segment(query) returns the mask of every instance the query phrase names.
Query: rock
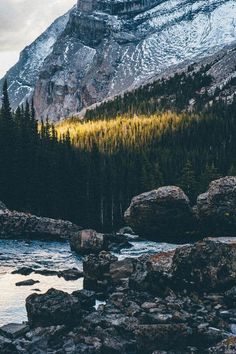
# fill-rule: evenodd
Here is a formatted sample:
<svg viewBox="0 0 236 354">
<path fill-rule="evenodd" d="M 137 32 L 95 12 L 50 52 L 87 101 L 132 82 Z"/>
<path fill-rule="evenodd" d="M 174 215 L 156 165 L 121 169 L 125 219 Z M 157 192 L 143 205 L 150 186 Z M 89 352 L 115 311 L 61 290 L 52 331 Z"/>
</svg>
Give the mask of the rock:
<svg viewBox="0 0 236 354">
<path fill-rule="evenodd" d="M 199 196 L 197 200 L 197 215 L 200 221 L 201 227 L 204 232 L 216 236 L 236 236 L 236 177 L 228 177 L 221 178 L 210 183 L 209 188 L 207 192 Z"/>
<path fill-rule="evenodd" d="M 70 244 L 72 251 L 74 251 L 79 254 L 94 253 L 98 253 L 106 249 L 104 234 L 98 233 L 94 230 L 88 229 L 90 230 L 83 230 L 81 231 L 76 235 L 70 238 Z"/>
<path fill-rule="evenodd" d="M 14 344 L 7 338 L 0 336 L 0 353 L 3 354 L 18 354 L 18 352 Z"/>
<path fill-rule="evenodd" d="M 29 331 L 29 326 L 24 324 L 11 323 L 0 327 L 0 334 L 7 337 L 11 339 L 14 339 L 23 335 Z"/>
<path fill-rule="evenodd" d="M 45 276 L 55 276 L 59 274 L 60 272 L 52 270 L 46 269 L 34 269 L 33 271 L 37 274 L 39 274 Z"/>
<path fill-rule="evenodd" d="M 13 271 L 12 272 L 11 274 L 18 274 L 27 276 L 34 272 L 34 270 L 32 268 L 28 267 L 22 267 Z"/>
<path fill-rule="evenodd" d="M 69 269 L 58 272 L 58 277 L 62 277 L 67 281 L 76 280 L 83 277 L 83 272 L 82 272 L 75 268 L 71 268 L 73 269 Z"/>
<path fill-rule="evenodd" d="M 22 282 L 18 282 L 14 285 L 19 286 L 31 286 L 35 284 L 40 283 L 39 281 L 31 279 L 27 279 L 29 280 L 20 281 Z"/>
<path fill-rule="evenodd" d="M 110 278 L 109 269 L 110 271 L 110 265 L 118 260 L 118 258 L 110 253 L 105 251 L 101 251 L 99 255 L 90 255 L 86 257 L 83 263 L 84 281 L 84 288 L 98 292 L 102 293 L 106 293 L 108 290 L 109 283 L 108 279 Z"/>
<path fill-rule="evenodd" d="M 64 324 L 71 325 L 79 323 L 83 312 L 82 304 L 84 303 L 85 294 L 83 292 L 80 297 L 79 293 L 74 294 L 71 295 L 59 290 L 51 289 L 44 294 L 33 294 L 26 298 L 26 308 L 28 316 L 29 321 L 32 325 L 43 326 L 60 325 Z M 91 302 L 91 299 L 88 300 Z"/>
<path fill-rule="evenodd" d="M 113 280 L 115 280 L 125 278 L 129 278 L 134 271 L 136 266 L 137 262 L 138 261 L 133 258 L 126 258 L 123 260 L 118 261 L 110 263 L 110 268 L 109 272 L 112 279 Z"/>
<path fill-rule="evenodd" d="M 177 249 L 175 252 L 172 265 L 172 275 L 177 287 L 192 287 L 200 291 L 208 291 L 215 289 L 224 289 L 234 285 L 236 280 L 236 238 L 208 238 L 191 245 L 182 247 Z"/>
<path fill-rule="evenodd" d="M 186 234 L 192 231 L 194 219 L 193 214 L 188 197 L 184 193 L 179 187 L 171 186 L 166 186 L 140 195 L 133 198 L 130 206 L 125 213 L 124 217 L 127 225 L 131 226 L 135 233 L 148 239 L 153 239 L 157 241 L 163 240 L 168 241 L 178 242 L 180 241 L 185 242 L 186 238 Z"/>
<path fill-rule="evenodd" d="M 126 248 L 131 246 L 128 241 L 126 236 L 124 235 L 108 234 L 104 234 L 98 233 L 94 230 L 88 229 L 90 230 L 82 230 L 77 234 L 70 238 L 70 245 L 72 250 L 79 254 L 99 253 L 104 250 L 115 250 L 117 251 L 123 248 Z"/>
<path fill-rule="evenodd" d="M 23 213 L 15 211 L 11 211 L 7 209 L 3 209 L 5 210 L 0 210 L 0 238 L 7 239 L 13 238 L 16 239 L 26 238 L 31 239 L 58 240 L 63 240 L 68 239 L 73 236 L 77 234 L 81 229 L 80 227 L 68 221 L 51 219 L 52 218 L 40 217 L 27 213 Z"/>
<path fill-rule="evenodd" d="M 151 353 L 157 349 L 164 350 L 168 350 L 170 347 L 170 340 L 172 348 L 180 351 L 186 346 L 191 344 L 193 339 L 193 332 L 191 328 L 185 324 L 159 324 L 155 325 L 142 325 L 137 327 L 136 333 L 136 337 L 138 352 Z"/>
<path fill-rule="evenodd" d="M 211 354 L 231 354 L 236 353 L 236 337 L 234 336 L 232 336 L 228 338 L 219 343 L 214 347 L 209 348 L 208 353 Z"/>
</svg>

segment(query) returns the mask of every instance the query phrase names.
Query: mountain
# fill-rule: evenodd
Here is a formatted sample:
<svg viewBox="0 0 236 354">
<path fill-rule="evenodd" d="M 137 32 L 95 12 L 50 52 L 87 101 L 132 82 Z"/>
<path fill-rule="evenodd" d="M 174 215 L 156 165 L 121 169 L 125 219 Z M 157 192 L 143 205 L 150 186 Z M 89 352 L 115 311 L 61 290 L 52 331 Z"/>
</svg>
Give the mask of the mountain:
<svg viewBox="0 0 236 354">
<path fill-rule="evenodd" d="M 30 45 L 25 48 L 20 54 L 19 61 L 7 72 L 6 76 L 8 80 L 9 88 L 9 94 L 12 106 L 14 109 L 18 107 L 17 106 L 22 104 L 28 97 L 32 97 L 33 91 L 34 93 L 35 83 L 38 78 L 45 59 L 50 55 L 53 49 L 54 44 L 65 29 L 69 19 L 69 12 L 64 15 L 60 17 L 41 35 Z M 0 86 L 2 86 L 4 80 L 2 79 L 0 82 Z"/>
<path fill-rule="evenodd" d="M 219 104 L 224 106 L 232 103 L 236 98 L 236 43 L 225 48 L 214 54 L 189 65 L 185 62 L 179 65 L 171 67 L 160 75 L 158 75 L 146 83 L 134 89 L 115 96 L 93 105 L 79 114 L 88 119 L 110 119 L 122 115 L 149 115 L 159 111 L 173 110 L 178 112 L 187 111 L 201 113 L 208 111 L 211 106 L 216 106 L 219 114 Z"/>
<path fill-rule="evenodd" d="M 53 38 L 47 53 L 43 51 L 43 55 L 38 59 L 37 41 L 30 46 L 31 51 L 26 49 L 27 65 L 21 55 L 20 62 L 8 74 L 11 98 L 16 106 L 20 101 L 19 92 L 30 93 L 34 88 L 34 98 L 37 116 L 56 120 L 82 110 L 83 108 L 143 84 L 172 67 L 184 63 L 196 62 L 219 51 L 224 47 L 233 43 L 236 37 L 236 4 L 234 0 L 169 0 L 165 1 L 155 0 L 119 0 L 114 1 L 104 0 L 79 0 L 76 7 L 71 10 L 69 14 L 59 20 L 57 34 Z M 20 77 L 28 75 L 28 68 L 36 66 L 36 70 L 32 70 L 30 85 L 26 84 Z M 51 37 L 48 29 L 38 40 L 43 47 Z M 13 87 L 18 88 L 14 94 Z"/>
</svg>

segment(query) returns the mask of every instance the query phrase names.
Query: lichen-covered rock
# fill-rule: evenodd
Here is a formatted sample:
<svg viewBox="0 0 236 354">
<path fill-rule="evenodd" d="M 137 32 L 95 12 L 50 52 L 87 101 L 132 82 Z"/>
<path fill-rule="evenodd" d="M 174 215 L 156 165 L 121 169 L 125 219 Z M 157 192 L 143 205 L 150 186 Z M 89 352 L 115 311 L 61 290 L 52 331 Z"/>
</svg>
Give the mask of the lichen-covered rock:
<svg viewBox="0 0 236 354">
<path fill-rule="evenodd" d="M 200 195 L 197 200 L 197 207 L 196 209 L 198 218 L 199 218 L 202 229 L 205 234 L 211 234 L 215 236 L 236 236 L 236 176 L 228 176 L 211 182 L 208 191 L 205 193 Z"/>
<path fill-rule="evenodd" d="M 0 238 L 8 239 L 11 238 L 19 239 L 21 238 L 53 240 L 61 240 L 68 239 L 73 236 L 79 233 L 81 228 L 69 221 L 53 219 L 52 218 L 42 217 L 37 216 L 27 213 L 12 211 L 0 207 Z"/>
<path fill-rule="evenodd" d="M 28 316 L 29 321 L 31 325 L 44 326 L 58 325 L 65 324 L 70 325 L 79 323 L 84 310 L 88 308 L 92 308 L 95 304 L 95 298 L 91 299 L 91 293 L 89 292 L 80 291 L 72 293 L 71 295 L 60 290 L 56 290 L 52 288 L 44 294 L 33 294 L 29 296 L 26 300 L 26 308 Z"/>
<path fill-rule="evenodd" d="M 207 238 L 192 245 L 188 245 L 177 249 L 174 254 L 171 272 L 173 280 L 178 287 L 192 287 L 200 291 L 208 291 L 214 289 L 223 289 L 234 285 L 236 280 L 236 238 Z"/>
<path fill-rule="evenodd" d="M 166 186 L 140 195 L 133 198 L 130 206 L 125 213 L 125 221 L 137 234 L 144 237 L 153 239 L 157 241 L 162 240 L 178 242 L 179 240 L 184 241 L 187 233 L 192 232 L 194 220 L 193 214 L 188 197 L 185 194 L 179 187 L 171 186 Z"/>
</svg>

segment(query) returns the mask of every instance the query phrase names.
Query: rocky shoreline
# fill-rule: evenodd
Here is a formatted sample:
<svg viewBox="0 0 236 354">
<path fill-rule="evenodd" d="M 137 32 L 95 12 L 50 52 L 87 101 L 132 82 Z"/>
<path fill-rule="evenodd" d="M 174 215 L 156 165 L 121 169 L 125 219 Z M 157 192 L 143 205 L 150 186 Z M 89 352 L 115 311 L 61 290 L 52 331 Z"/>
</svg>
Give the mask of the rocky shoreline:
<svg viewBox="0 0 236 354">
<path fill-rule="evenodd" d="M 26 300 L 28 322 L 23 324 L 9 324 L 0 328 L 0 353 L 13 354 L 111 354 L 191 354 L 195 353 L 204 354 L 236 353 L 236 240 L 234 232 L 236 224 L 236 177 L 227 177 L 211 183 L 208 192 L 198 198 L 197 207 L 191 208 L 187 196 L 177 187 L 166 187 L 135 197 L 125 217 L 136 233 L 138 229 L 143 237 L 147 226 L 159 239 L 160 233 L 168 239 L 179 239 L 180 233 L 185 241 L 192 233 L 189 228 L 207 231 L 214 235 L 219 236 L 216 229 L 225 237 L 209 237 L 199 241 L 177 246 L 175 249 L 150 255 L 145 254 L 137 258 L 128 257 L 121 260 L 110 251 L 129 246 L 129 239 L 121 232 L 119 236 L 100 234 L 93 230 L 75 230 L 69 239 L 72 250 L 85 256 L 83 263 L 83 273 L 68 271 L 57 276 L 84 276 L 84 288 L 71 294 L 52 288 L 44 294 L 32 294 Z M 18 269 L 19 273 L 31 274 L 32 269 Z M 181 222 L 187 215 L 191 216 L 191 221 Z"/>
<path fill-rule="evenodd" d="M 235 285 L 236 275 L 236 238 L 209 238 L 191 245 L 182 246 L 173 251 L 165 252 L 155 255 L 141 257 L 137 259 L 129 258 L 119 260 L 109 252 L 103 251 L 97 255 L 88 255 L 83 262 L 84 282 L 84 289 L 68 294 L 62 291 L 51 289 L 45 294 L 31 294 L 26 301 L 26 307 L 28 315 L 28 323 L 21 325 L 11 324 L 0 328 L 0 353 L 90 353 L 98 354 L 109 353 L 132 354 L 145 353 L 149 354 L 232 353 L 236 352 L 236 289 Z M 103 299 L 104 303 L 95 308 L 95 299 Z"/>
</svg>

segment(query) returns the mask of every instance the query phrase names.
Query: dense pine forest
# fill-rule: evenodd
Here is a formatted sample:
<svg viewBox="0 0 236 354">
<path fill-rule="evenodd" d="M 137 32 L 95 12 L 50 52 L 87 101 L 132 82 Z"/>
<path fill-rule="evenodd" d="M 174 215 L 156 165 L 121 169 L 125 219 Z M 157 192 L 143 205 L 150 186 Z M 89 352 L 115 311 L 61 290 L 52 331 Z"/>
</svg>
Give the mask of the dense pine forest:
<svg viewBox="0 0 236 354">
<path fill-rule="evenodd" d="M 160 110 L 150 106 L 149 112 L 139 116 L 126 112 L 118 117 L 112 112 L 108 119 L 87 120 L 83 122 L 75 119 L 71 119 L 54 126 L 48 122 L 36 122 L 33 103 L 27 103 L 12 113 L 7 92 L 7 85 L 5 81 L 0 118 L 0 164 L 1 168 L 0 179 L 0 199 L 12 208 L 52 217 L 68 219 L 84 227 L 92 227 L 98 230 L 109 231 L 116 229 L 123 224 L 122 215 L 133 196 L 162 185 L 173 184 L 181 186 L 190 197 L 193 205 L 198 194 L 206 189 L 209 181 L 222 175 L 236 174 L 236 99 L 227 105 L 224 101 L 215 102 L 202 113 L 183 113 L 180 108 L 174 112 L 168 111 L 169 106 Z M 116 110 L 121 113 L 121 109 Z"/>
</svg>

